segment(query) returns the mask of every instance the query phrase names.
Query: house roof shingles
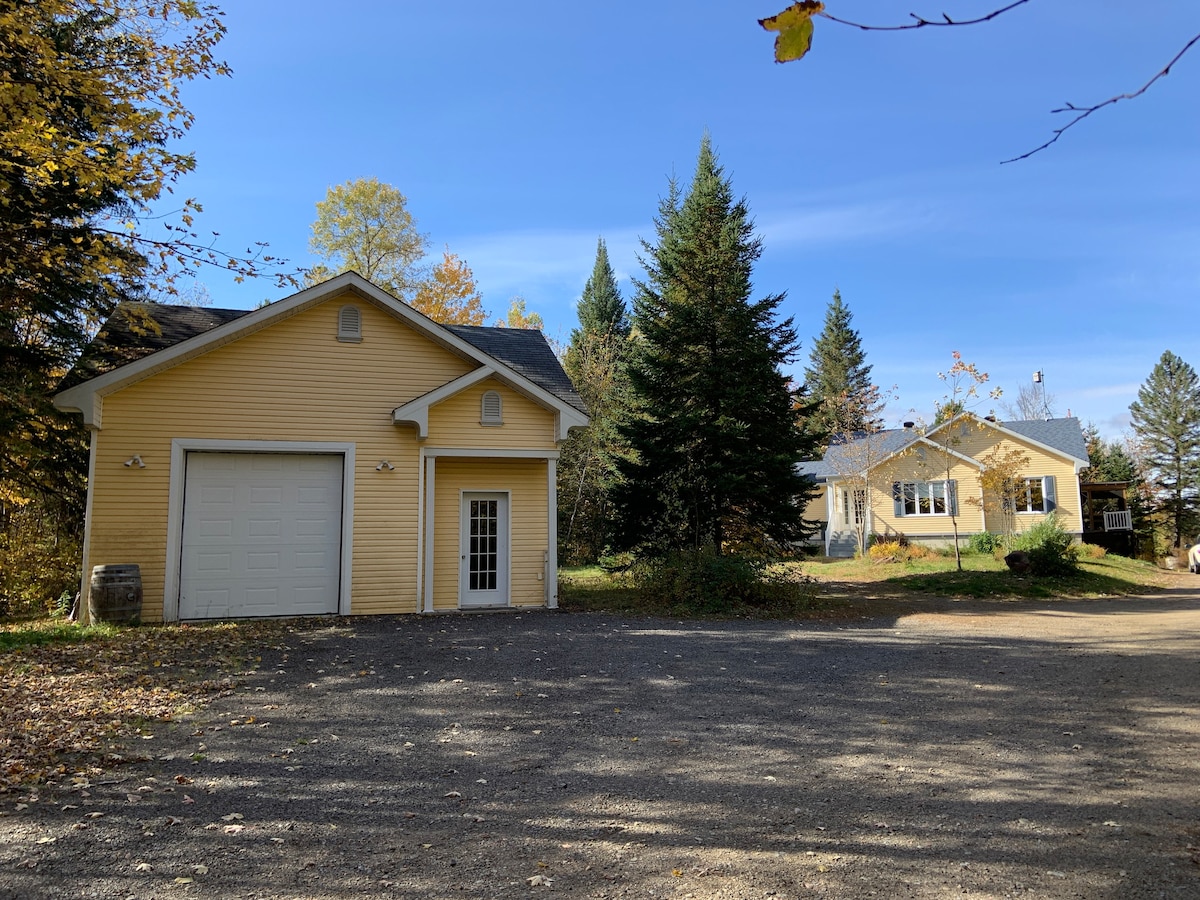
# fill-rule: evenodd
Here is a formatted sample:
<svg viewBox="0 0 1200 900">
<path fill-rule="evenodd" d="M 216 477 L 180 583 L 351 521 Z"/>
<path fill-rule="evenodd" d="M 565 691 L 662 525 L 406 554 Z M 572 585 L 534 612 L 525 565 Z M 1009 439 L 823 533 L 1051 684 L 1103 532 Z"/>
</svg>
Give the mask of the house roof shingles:
<svg viewBox="0 0 1200 900">
<path fill-rule="evenodd" d="M 1042 444 L 1075 459 L 1088 461 L 1088 453 L 1079 420 L 1073 417 L 1031 420 L 1000 421 L 996 424 L 1009 431 Z M 830 445 L 822 459 L 799 463 L 797 469 L 800 473 L 809 475 L 819 482 L 846 471 L 849 467 L 846 463 L 847 449 L 853 442 Z M 903 428 L 886 430 L 875 433 L 874 439 L 878 442 L 873 457 L 881 460 L 919 439 L 920 435 L 915 429 Z"/>
<path fill-rule="evenodd" d="M 252 311 L 194 307 L 149 303 L 122 304 L 106 323 L 59 386 L 61 391 L 199 335 L 246 315 Z M 445 330 L 497 360 L 546 391 L 585 414 L 586 407 L 541 332 L 534 330 L 480 326 L 442 325 Z"/>
</svg>

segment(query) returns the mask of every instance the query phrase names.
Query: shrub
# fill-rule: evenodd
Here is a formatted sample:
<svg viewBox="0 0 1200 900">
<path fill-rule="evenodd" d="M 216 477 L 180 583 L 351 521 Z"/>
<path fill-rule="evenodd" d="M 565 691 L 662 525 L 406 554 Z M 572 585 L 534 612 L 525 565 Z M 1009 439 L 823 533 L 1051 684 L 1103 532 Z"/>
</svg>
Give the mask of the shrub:
<svg viewBox="0 0 1200 900">
<path fill-rule="evenodd" d="M 1105 547 L 1094 544 L 1082 543 L 1078 548 L 1079 554 L 1090 559 L 1100 559 L 1105 557 L 1108 551 Z"/>
<path fill-rule="evenodd" d="M 1061 576 L 1075 574 L 1078 569 L 1078 548 L 1072 535 L 1065 531 L 1057 515 L 1051 514 L 1017 537 L 1014 549 L 1025 551 L 1030 556 L 1031 573 L 1036 576 Z"/>
<path fill-rule="evenodd" d="M 634 565 L 633 572 L 636 585 L 640 591 L 653 595 L 655 599 L 688 613 L 709 614 L 731 614 L 752 609 L 782 612 L 798 611 L 809 605 L 815 595 L 815 582 L 792 567 L 770 565 L 766 560 L 738 554 L 722 555 L 708 548 L 697 551 L 675 551 L 660 557 L 641 559 Z"/>
<path fill-rule="evenodd" d="M 902 561 L 907 558 L 907 549 L 899 541 L 893 540 L 873 542 L 868 551 L 868 556 L 872 562 L 895 562 Z"/>
<path fill-rule="evenodd" d="M 981 532 L 970 535 L 967 544 L 967 551 L 985 555 L 993 555 L 998 551 L 1004 549 L 1004 536 L 988 532 Z"/>
</svg>

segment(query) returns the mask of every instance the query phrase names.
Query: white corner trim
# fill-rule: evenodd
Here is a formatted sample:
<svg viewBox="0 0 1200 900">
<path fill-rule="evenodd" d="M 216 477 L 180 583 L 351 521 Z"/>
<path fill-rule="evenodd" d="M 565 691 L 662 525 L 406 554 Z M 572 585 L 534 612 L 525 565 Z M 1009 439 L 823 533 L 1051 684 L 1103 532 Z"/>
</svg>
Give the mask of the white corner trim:
<svg viewBox="0 0 1200 900">
<path fill-rule="evenodd" d="M 545 579 L 546 601 L 547 608 L 558 609 L 557 558 L 557 520 L 558 514 L 557 491 L 557 459 L 548 459 L 547 464 L 548 486 L 548 545 L 546 553 Z"/>
<path fill-rule="evenodd" d="M 251 453 L 317 453 L 343 456 L 341 555 L 338 611 L 340 615 L 349 615 L 351 610 L 352 550 L 354 510 L 355 443 L 337 442 L 274 441 L 209 439 L 201 438 L 176 438 L 172 440 L 169 484 L 168 523 L 163 605 L 163 622 L 178 621 L 185 483 L 186 479 L 186 453 L 195 451 Z"/>
<path fill-rule="evenodd" d="M 425 483 L 424 523 L 423 542 L 419 556 L 422 562 L 422 571 L 420 575 L 423 592 L 423 612 L 434 613 L 434 539 L 435 533 L 434 524 L 436 501 L 436 459 L 432 457 L 426 458 L 423 451 L 422 456 L 424 464 L 423 478 Z"/>
<path fill-rule="evenodd" d="M 88 487 L 86 494 L 82 552 L 82 575 L 80 591 L 79 621 L 83 624 L 92 624 L 90 620 L 90 544 L 92 533 L 93 503 L 96 465 L 98 434 L 97 430 L 90 430 L 89 435 L 89 454 L 87 483 Z"/>
<path fill-rule="evenodd" d="M 419 440 L 425 440 L 428 436 L 428 412 L 430 407 L 437 404 L 483 380 L 495 374 L 495 370 L 488 366 L 482 366 L 394 409 L 392 415 L 393 424 L 403 424 L 407 423 L 416 425 Z"/>
</svg>

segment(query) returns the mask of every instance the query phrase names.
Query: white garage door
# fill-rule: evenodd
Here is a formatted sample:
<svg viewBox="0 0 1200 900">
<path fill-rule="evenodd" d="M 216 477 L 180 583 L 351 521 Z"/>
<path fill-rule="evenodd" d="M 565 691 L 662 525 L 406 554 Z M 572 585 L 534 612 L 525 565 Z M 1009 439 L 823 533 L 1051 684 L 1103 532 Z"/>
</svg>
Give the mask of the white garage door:
<svg viewBox="0 0 1200 900">
<path fill-rule="evenodd" d="M 342 455 L 190 452 L 186 456 L 179 614 L 181 619 L 326 614 L 337 612 L 339 595 L 343 459 Z"/>
</svg>

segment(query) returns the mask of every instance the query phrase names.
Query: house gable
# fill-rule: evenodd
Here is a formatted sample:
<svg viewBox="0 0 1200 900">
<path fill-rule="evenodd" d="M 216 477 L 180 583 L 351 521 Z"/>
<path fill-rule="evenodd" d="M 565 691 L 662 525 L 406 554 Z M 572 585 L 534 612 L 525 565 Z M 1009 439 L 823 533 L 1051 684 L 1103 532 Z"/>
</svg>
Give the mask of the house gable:
<svg viewBox="0 0 1200 900">
<path fill-rule="evenodd" d="M 440 326 L 351 271 L 273 304 L 239 315 L 237 311 L 205 311 L 208 315 L 191 315 L 192 322 L 178 322 L 181 331 L 172 334 L 161 328 L 156 334 L 152 321 L 141 342 L 155 351 L 76 383 L 57 394 L 53 400 L 60 409 L 82 412 L 86 426 L 103 428 L 103 397 L 286 320 L 335 298 L 340 302 L 333 308 L 333 341 L 343 332 L 343 308 L 358 301 L 386 312 L 432 343 L 467 362 L 467 369 L 487 365 L 502 379 L 557 415 L 559 440 L 565 440 L 569 429 L 587 425 L 585 408 L 539 333 L 526 333 L 516 329 L 512 335 L 493 335 L 489 333 L 508 329 L 468 329 L 462 326 Z M 186 325 L 204 330 L 172 343 Z M 120 346 L 125 357 L 136 356 L 137 346 Z M 364 321 L 362 342 L 370 343 L 368 324 Z M 498 357 L 480 348 L 480 344 L 500 353 Z M 73 372 L 67 383 L 80 376 Z M 123 356 L 115 354 L 118 364 Z"/>
</svg>

